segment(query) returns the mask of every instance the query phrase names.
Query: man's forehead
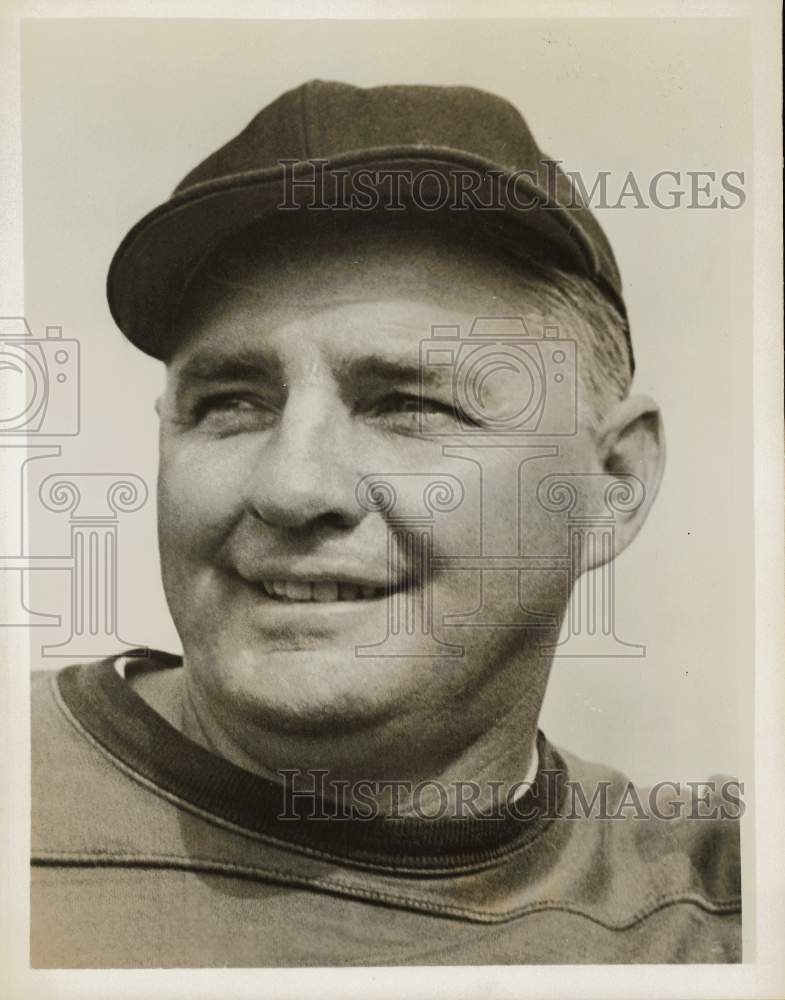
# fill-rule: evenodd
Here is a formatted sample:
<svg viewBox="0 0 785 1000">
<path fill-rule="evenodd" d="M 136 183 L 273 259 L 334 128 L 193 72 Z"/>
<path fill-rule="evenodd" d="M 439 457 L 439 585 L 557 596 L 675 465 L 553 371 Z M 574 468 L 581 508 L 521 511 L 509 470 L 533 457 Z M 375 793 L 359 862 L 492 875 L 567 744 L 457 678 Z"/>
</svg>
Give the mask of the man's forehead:
<svg viewBox="0 0 785 1000">
<path fill-rule="evenodd" d="M 180 381 L 196 382 L 223 379 L 285 378 L 293 369 L 329 369 L 338 378 L 348 381 L 417 381 L 420 377 L 420 346 L 430 337 L 432 310 L 416 312 L 417 304 L 387 302 L 387 317 L 381 307 L 374 318 L 354 315 L 351 309 L 333 310 L 328 324 L 323 313 L 314 312 L 312 325 L 299 316 L 296 323 L 276 325 L 269 316 L 260 316 L 256 326 L 233 323 L 230 316 L 224 316 L 221 329 L 209 326 L 195 334 L 172 359 L 169 370 Z M 435 372 L 425 372 L 422 379 L 425 383 L 436 381 Z"/>
</svg>

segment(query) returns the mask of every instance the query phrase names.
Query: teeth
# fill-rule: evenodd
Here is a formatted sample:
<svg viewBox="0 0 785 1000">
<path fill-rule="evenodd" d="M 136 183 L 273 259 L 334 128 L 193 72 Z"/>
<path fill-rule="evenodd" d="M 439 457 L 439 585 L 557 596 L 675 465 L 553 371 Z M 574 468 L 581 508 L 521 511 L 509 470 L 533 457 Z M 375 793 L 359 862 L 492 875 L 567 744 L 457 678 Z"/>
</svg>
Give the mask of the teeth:
<svg viewBox="0 0 785 1000">
<path fill-rule="evenodd" d="M 363 585 L 334 581 L 288 581 L 263 579 L 260 583 L 266 594 L 271 597 L 293 601 L 330 602 L 374 598 L 382 594 L 384 589 L 369 585 Z"/>
<path fill-rule="evenodd" d="M 312 587 L 310 583 L 306 582 L 301 582 L 287 581 L 284 585 L 284 592 L 286 597 L 291 600 L 302 601 L 311 600 L 312 596 Z"/>
<path fill-rule="evenodd" d="M 339 592 L 339 585 L 335 582 L 319 582 L 313 584 L 313 600 L 328 602 L 338 600 Z"/>
</svg>

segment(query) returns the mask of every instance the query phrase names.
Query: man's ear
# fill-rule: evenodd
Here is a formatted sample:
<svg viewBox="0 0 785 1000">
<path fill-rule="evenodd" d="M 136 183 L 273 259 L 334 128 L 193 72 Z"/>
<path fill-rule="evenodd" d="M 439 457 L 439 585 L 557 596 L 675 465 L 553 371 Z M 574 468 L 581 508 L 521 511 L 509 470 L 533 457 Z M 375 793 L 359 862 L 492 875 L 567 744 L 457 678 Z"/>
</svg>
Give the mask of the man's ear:
<svg viewBox="0 0 785 1000">
<path fill-rule="evenodd" d="M 639 480 L 643 490 L 642 500 L 634 509 L 615 513 L 615 556 L 627 547 L 642 527 L 659 489 L 665 466 L 665 443 L 661 416 L 657 404 L 647 396 L 635 396 L 619 402 L 599 429 L 597 441 L 597 457 L 604 472 L 621 478 L 632 476 Z"/>
</svg>

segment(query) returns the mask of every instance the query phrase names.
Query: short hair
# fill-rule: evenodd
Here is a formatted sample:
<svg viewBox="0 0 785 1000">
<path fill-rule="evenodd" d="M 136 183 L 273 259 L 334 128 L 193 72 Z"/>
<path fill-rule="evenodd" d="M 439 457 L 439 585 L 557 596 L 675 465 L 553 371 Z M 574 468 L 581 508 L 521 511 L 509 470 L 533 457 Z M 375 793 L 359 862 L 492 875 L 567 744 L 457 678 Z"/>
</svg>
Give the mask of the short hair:
<svg viewBox="0 0 785 1000">
<path fill-rule="evenodd" d="M 589 405 L 589 412 L 585 415 L 593 426 L 597 427 L 616 403 L 627 397 L 632 383 L 633 369 L 628 321 L 616 306 L 591 279 L 548 263 L 543 263 L 529 257 L 521 276 L 522 286 L 540 314 L 551 324 L 557 325 L 563 334 L 574 337 L 578 345 L 578 375 Z"/>
</svg>

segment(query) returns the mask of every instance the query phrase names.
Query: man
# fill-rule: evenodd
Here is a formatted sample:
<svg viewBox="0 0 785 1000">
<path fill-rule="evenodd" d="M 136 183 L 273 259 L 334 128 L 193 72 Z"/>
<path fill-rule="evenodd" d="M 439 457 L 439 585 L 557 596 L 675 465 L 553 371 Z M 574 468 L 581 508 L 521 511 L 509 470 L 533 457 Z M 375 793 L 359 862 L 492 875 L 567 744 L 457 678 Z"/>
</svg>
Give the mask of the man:
<svg viewBox="0 0 785 1000">
<path fill-rule="evenodd" d="M 184 659 L 154 652 L 72 667 L 35 683 L 32 956 L 35 966 L 239 966 L 614 962 L 724 962 L 739 961 L 738 786 L 709 781 L 697 795 L 673 782 L 643 793 L 618 774 L 555 749 L 536 726 L 566 609 L 573 630 L 598 631 L 579 619 L 581 574 L 608 567 L 641 528 L 662 476 L 664 449 L 657 405 L 630 393 L 633 361 L 619 275 L 607 238 L 557 166 L 542 155 L 518 112 L 501 99 L 467 88 L 385 87 L 368 90 L 316 81 L 285 94 L 188 176 L 169 200 L 134 227 L 114 257 L 107 286 L 113 315 L 129 340 L 168 366 L 160 413 L 159 536 L 165 591 L 183 645 Z"/>
</svg>

